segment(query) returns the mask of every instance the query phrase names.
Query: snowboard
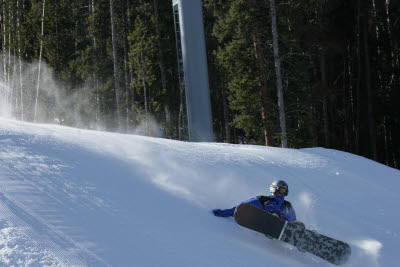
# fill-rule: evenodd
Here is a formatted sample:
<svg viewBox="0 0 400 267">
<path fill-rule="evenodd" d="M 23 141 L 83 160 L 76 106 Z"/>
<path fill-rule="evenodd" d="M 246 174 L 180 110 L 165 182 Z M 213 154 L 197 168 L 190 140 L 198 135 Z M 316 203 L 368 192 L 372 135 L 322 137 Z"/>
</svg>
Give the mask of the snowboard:
<svg viewBox="0 0 400 267">
<path fill-rule="evenodd" d="M 242 203 L 236 208 L 234 216 L 236 222 L 242 226 L 261 233 L 271 238 L 293 245 L 303 252 L 308 252 L 325 260 L 336 265 L 341 265 L 346 263 L 351 254 L 351 247 L 346 243 L 307 229 L 303 225 L 293 222 L 289 222 L 277 216 L 258 208 L 253 205 L 246 203 Z"/>
</svg>

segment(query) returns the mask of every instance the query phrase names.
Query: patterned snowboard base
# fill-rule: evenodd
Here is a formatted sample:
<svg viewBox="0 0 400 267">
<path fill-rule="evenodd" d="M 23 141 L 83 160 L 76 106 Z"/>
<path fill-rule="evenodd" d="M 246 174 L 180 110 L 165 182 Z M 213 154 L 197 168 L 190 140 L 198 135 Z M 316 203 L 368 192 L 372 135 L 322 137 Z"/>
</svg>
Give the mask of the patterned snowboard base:
<svg viewBox="0 0 400 267">
<path fill-rule="evenodd" d="M 314 231 L 307 230 L 303 225 L 293 222 L 289 222 L 262 210 L 248 203 L 243 203 L 236 208 L 234 217 L 236 222 L 240 225 L 266 235 L 271 238 L 274 238 L 297 247 L 301 251 L 306 251 L 336 265 L 341 265 L 347 262 L 351 254 L 351 247 L 346 243 L 318 233 Z"/>
</svg>

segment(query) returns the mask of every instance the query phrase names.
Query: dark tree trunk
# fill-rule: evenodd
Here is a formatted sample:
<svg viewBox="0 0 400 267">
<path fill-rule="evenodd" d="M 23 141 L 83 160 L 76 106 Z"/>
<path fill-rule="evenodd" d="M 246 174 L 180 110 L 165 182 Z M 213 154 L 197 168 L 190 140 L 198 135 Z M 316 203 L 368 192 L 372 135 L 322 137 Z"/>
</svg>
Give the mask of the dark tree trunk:
<svg viewBox="0 0 400 267">
<path fill-rule="evenodd" d="M 368 121 L 369 143 L 369 148 L 371 159 L 378 160 L 376 145 L 376 127 L 374 109 L 374 101 L 375 96 L 372 84 L 371 73 L 370 57 L 369 53 L 368 32 L 368 20 L 366 14 L 363 14 L 362 18 L 363 32 L 364 59 L 365 76 L 365 80 L 367 89 L 367 95 L 368 117 Z"/>
</svg>

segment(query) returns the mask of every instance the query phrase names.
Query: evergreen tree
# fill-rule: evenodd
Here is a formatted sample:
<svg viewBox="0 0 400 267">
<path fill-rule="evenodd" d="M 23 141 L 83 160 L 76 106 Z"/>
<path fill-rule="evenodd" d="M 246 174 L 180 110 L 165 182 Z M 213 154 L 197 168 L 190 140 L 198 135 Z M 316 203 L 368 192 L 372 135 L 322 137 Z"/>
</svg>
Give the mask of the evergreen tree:
<svg viewBox="0 0 400 267">
<path fill-rule="evenodd" d="M 218 142 L 248 143 L 280 146 L 286 142 L 281 130 L 280 113 L 285 113 L 288 147 L 320 146 L 347 151 L 371 158 L 400 169 L 400 105 L 400 27 L 398 21 L 400 14 L 400 1 L 374 0 L 326 0 L 284 1 L 276 0 L 276 30 L 279 34 L 274 47 L 279 47 L 280 73 L 275 71 L 272 27 L 270 0 L 203 0 L 205 30 L 214 130 Z M 0 0 L 1 55 L 0 60 L 1 103 L 9 103 L 11 115 L 27 121 L 34 120 L 35 108 L 39 119 L 48 122 L 57 122 L 78 127 L 116 130 L 121 122 L 117 114 L 124 118 L 126 129 L 143 126 L 142 135 L 166 135 L 171 138 L 180 138 L 182 105 L 178 76 L 172 8 L 172 1 L 146 0 L 114 1 L 114 41 L 109 0 L 16 0 L 12 1 Z M 276 79 L 281 83 L 285 108 L 279 110 Z M 120 88 L 120 97 L 115 96 L 117 84 Z M 157 121 L 160 126 L 154 126 L 151 121 Z"/>
</svg>

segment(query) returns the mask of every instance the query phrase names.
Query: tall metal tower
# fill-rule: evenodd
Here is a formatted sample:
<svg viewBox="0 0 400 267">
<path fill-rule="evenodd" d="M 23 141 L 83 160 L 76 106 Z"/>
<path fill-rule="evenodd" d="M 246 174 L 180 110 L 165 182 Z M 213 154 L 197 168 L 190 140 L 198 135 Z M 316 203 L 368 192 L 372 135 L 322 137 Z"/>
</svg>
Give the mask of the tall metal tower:
<svg viewBox="0 0 400 267">
<path fill-rule="evenodd" d="M 213 132 L 210 95 L 204 31 L 202 8 L 201 0 L 173 0 L 173 5 L 176 37 L 180 87 L 181 91 L 185 90 L 186 100 L 189 141 L 194 142 L 214 142 L 214 137 Z"/>
</svg>

